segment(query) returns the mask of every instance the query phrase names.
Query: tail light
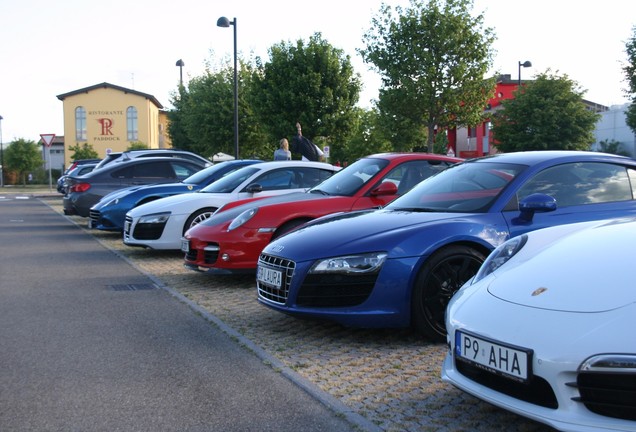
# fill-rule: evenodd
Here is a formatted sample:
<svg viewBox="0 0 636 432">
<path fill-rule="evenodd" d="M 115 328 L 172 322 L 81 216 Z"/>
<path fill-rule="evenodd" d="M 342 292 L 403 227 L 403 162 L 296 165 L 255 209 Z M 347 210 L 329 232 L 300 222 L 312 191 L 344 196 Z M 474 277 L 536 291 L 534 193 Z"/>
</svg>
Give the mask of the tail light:
<svg viewBox="0 0 636 432">
<path fill-rule="evenodd" d="M 90 189 L 91 186 L 90 183 L 78 183 L 71 186 L 70 189 L 71 192 L 84 192 Z"/>
</svg>

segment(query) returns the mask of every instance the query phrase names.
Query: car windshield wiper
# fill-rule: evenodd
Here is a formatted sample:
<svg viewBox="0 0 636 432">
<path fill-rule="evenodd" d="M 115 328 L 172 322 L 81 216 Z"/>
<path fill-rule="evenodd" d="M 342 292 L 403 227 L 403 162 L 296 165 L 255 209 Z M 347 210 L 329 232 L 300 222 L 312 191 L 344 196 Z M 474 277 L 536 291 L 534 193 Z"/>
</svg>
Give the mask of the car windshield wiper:
<svg viewBox="0 0 636 432">
<path fill-rule="evenodd" d="M 327 192 L 320 189 L 312 189 L 308 192 L 313 193 L 318 193 L 323 195 L 327 195 L 327 196 L 331 195 L 331 194 Z"/>
<path fill-rule="evenodd" d="M 441 210 L 439 209 L 420 207 L 394 207 L 389 209 L 389 210 L 396 211 L 419 212 L 437 212 Z"/>
</svg>

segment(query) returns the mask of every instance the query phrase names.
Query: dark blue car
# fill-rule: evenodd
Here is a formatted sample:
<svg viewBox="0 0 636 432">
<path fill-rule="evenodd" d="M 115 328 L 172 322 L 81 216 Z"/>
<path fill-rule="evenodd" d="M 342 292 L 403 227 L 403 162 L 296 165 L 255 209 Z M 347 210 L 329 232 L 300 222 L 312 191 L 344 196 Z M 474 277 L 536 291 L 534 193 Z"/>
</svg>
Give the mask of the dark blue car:
<svg viewBox="0 0 636 432">
<path fill-rule="evenodd" d="M 364 327 L 406 327 L 411 325 L 420 333 L 434 340 L 445 341 L 444 317 L 447 304 L 455 292 L 474 275 L 488 254 L 507 239 L 539 228 L 582 221 L 636 215 L 636 161 L 629 158 L 592 152 L 545 151 L 503 154 L 467 161 L 450 168 L 426 180 L 382 209 L 328 216 L 307 224 L 269 244 L 260 255 L 257 271 L 258 298 L 261 303 L 278 311 L 301 317 L 333 320 L 347 326 Z M 591 243 L 589 247 L 590 261 L 580 265 L 594 265 L 594 247 Z"/>
<path fill-rule="evenodd" d="M 222 162 L 206 168 L 177 183 L 135 186 L 115 191 L 105 196 L 90 209 L 89 227 L 111 231 L 123 231 L 126 213 L 133 208 L 157 199 L 179 194 L 198 191 L 229 173 L 248 165 L 263 162 L 259 160 L 236 160 Z"/>
</svg>

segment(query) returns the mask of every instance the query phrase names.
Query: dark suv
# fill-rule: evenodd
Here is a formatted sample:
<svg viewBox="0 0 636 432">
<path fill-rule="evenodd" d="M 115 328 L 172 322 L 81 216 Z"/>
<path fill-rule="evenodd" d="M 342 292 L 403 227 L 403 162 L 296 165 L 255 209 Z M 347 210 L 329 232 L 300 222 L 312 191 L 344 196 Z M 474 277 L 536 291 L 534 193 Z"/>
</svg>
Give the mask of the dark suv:
<svg viewBox="0 0 636 432">
<path fill-rule="evenodd" d="M 101 168 L 111 163 L 115 162 L 119 163 L 142 157 L 167 157 L 180 158 L 199 162 L 207 166 L 212 166 L 212 161 L 194 153 L 188 151 L 169 149 L 152 149 L 150 150 L 132 150 L 121 152 L 113 152 L 109 154 L 100 162 L 96 168 L 97 169 Z"/>
<path fill-rule="evenodd" d="M 67 177 L 68 186 L 67 192 L 63 199 L 64 213 L 68 215 L 79 215 L 83 217 L 88 217 L 90 208 L 105 195 L 113 191 L 130 186 L 141 185 L 179 182 L 205 167 L 204 162 L 172 157 L 141 157 L 125 161 L 109 164 L 81 177 Z"/>
</svg>

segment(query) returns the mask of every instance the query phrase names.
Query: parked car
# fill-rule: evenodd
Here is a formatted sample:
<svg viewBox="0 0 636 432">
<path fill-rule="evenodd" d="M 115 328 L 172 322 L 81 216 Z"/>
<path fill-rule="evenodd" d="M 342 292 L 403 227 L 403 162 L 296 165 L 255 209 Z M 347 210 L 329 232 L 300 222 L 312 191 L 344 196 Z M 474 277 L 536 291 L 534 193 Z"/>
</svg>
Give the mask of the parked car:
<svg viewBox="0 0 636 432">
<path fill-rule="evenodd" d="M 168 249 L 177 250 L 181 249 L 183 236 L 186 230 L 208 218 L 220 207 L 229 202 L 250 197 L 263 197 L 305 190 L 316 185 L 329 177 L 341 168 L 319 162 L 293 161 L 281 161 L 279 162 L 265 162 L 241 168 L 204 188 L 197 192 L 164 198 L 137 207 L 127 212 L 124 233 L 124 243 L 131 246 L 140 246 L 155 249 Z"/>
<path fill-rule="evenodd" d="M 67 174 L 62 175 L 57 181 L 57 185 L 56 188 L 59 193 L 66 194 L 67 186 L 68 186 L 66 181 L 69 176 L 76 177 L 82 176 L 89 173 L 93 171 L 97 164 L 98 163 L 83 163 L 75 165 L 75 168 L 70 169 Z"/>
<path fill-rule="evenodd" d="M 114 162 L 118 163 L 128 161 L 135 158 L 144 157 L 166 157 L 179 158 L 189 160 L 203 164 L 204 167 L 211 166 L 213 162 L 195 153 L 188 151 L 173 149 L 145 149 L 143 150 L 130 150 L 122 152 L 112 152 L 99 162 L 98 169 Z"/>
<path fill-rule="evenodd" d="M 191 270 L 219 273 L 254 272 L 260 252 L 270 241 L 308 221 L 328 214 L 383 206 L 421 181 L 447 168 L 462 159 L 424 153 L 387 153 L 368 156 L 360 159 L 308 191 L 261 199 L 253 202 L 246 200 L 234 202 L 218 211 L 215 215 L 187 231 L 182 249 L 185 253 L 185 266 Z"/>
<path fill-rule="evenodd" d="M 92 164 L 94 165 L 99 164 L 102 160 L 103 159 L 94 158 L 92 159 L 81 159 L 73 161 L 72 161 L 64 172 L 63 175 L 68 175 L 73 170 L 80 165 L 88 164 Z"/>
<path fill-rule="evenodd" d="M 442 378 L 464 391 L 497 406 L 565 431 L 636 431 L 636 341 L 630 331 L 636 327 L 636 295 L 631 267 L 633 263 L 631 252 L 636 241 L 636 219 L 619 219 L 566 225 L 539 230 L 518 236 L 501 245 L 489 256 L 476 275 L 454 297 L 449 304 L 446 323 L 450 350 L 443 364 Z"/>
<path fill-rule="evenodd" d="M 246 166 L 262 162 L 258 160 L 249 160 L 245 159 L 222 162 L 206 168 L 193 174 L 189 177 L 178 183 L 157 184 L 140 186 L 133 186 L 112 192 L 105 196 L 98 202 L 90 208 L 90 220 L 89 227 L 111 231 L 123 231 L 126 213 L 134 207 L 162 198 L 179 194 L 197 191 L 230 173 Z"/>
<path fill-rule="evenodd" d="M 455 165 L 424 181 L 382 209 L 347 213 L 320 218 L 270 243 L 260 256 L 257 271 L 258 301 L 272 309 L 297 316 L 328 319 L 348 326 L 369 327 L 406 327 L 411 325 L 420 333 L 434 340 L 446 340 L 444 317 L 448 302 L 458 288 L 474 275 L 490 251 L 508 239 L 539 228 L 570 223 L 636 214 L 636 161 L 629 158 L 592 152 L 566 151 L 538 151 L 502 154 L 471 160 Z"/>
<path fill-rule="evenodd" d="M 90 208 L 104 196 L 112 191 L 135 185 L 141 185 L 173 182 L 185 179 L 205 167 L 203 163 L 184 159 L 163 157 L 157 158 L 151 158 L 143 157 L 94 169 L 91 173 L 78 177 L 68 177 L 69 189 L 63 199 L 64 213 L 68 215 L 77 215 L 88 218 Z"/>
</svg>

